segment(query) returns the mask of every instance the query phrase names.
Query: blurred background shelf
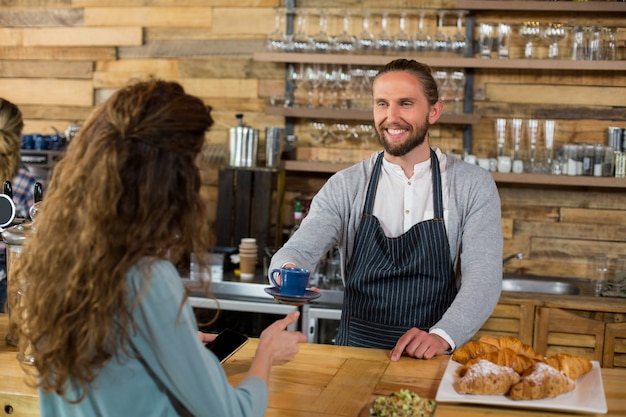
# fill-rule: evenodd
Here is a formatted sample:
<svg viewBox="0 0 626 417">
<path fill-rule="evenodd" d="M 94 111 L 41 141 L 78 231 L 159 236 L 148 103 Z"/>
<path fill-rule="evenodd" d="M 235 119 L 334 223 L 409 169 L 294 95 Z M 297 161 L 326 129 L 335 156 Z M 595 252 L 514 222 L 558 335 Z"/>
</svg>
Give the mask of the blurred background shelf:
<svg viewBox="0 0 626 417">
<path fill-rule="evenodd" d="M 576 176 L 534 174 L 526 173 L 518 174 L 493 172 L 492 176 L 497 183 L 510 184 L 527 184 L 570 187 L 588 187 L 607 188 L 626 189 L 626 178 L 604 177 Z M 331 162 L 299 160 L 286 160 L 282 162 L 283 168 L 287 171 L 295 171 L 325 173 L 332 174 L 355 164 L 352 162 Z"/>
<path fill-rule="evenodd" d="M 264 112 L 269 115 L 278 115 L 286 117 L 311 118 L 315 119 L 354 120 L 373 121 L 372 110 L 348 110 L 321 108 L 308 108 L 304 107 L 300 108 L 268 106 Z M 479 120 L 479 116 L 474 114 L 464 114 L 444 113 L 440 118 L 437 123 L 444 124 L 476 124 Z"/>
</svg>

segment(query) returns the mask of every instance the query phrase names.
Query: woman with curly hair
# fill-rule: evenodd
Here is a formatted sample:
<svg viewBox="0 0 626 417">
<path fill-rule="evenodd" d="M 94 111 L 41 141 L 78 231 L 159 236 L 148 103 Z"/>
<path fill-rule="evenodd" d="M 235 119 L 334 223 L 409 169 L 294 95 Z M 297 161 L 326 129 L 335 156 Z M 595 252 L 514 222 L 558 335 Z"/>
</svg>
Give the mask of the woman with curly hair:
<svg viewBox="0 0 626 417">
<path fill-rule="evenodd" d="M 29 219 L 29 209 L 34 203 L 34 191 L 37 178 L 22 164 L 20 151 L 21 143 L 21 136 L 24 125 L 22 114 L 19 108 L 14 103 L 0 97 L 0 183 L 11 181 L 13 195 L 16 211 L 16 217 L 20 218 Z M 6 250 L 4 242 L 0 240 L 0 312 L 4 312 L 7 285 L 6 274 Z"/>
<path fill-rule="evenodd" d="M 36 232 L 26 241 L 15 273 L 27 282 L 24 308 L 27 316 L 20 329 L 31 345 L 36 367 L 42 416 L 169 416 L 180 415 L 211 416 L 262 416 L 267 406 L 267 385 L 271 366 L 292 360 L 305 336 L 298 332 L 287 332 L 286 327 L 298 319 L 297 311 L 269 326 L 261 335 L 256 355 L 245 379 L 235 388 L 230 385 L 218 360 L 203 344 L 215 336 L 198 334 L 192 307 L 175 266 L 186 252 L 204 253 L 208 248 L 205 209 L 199 195 L 200 179 L 195 161 L 204 142 L 204 133 L 214 122 L 201 100 L 185 93 L 178 83 L 153 80 L 118 90 L 106 103 L 95 109 L 69 145 L 66 155 L 56 166 L 38 216 Z"/>
</svg>

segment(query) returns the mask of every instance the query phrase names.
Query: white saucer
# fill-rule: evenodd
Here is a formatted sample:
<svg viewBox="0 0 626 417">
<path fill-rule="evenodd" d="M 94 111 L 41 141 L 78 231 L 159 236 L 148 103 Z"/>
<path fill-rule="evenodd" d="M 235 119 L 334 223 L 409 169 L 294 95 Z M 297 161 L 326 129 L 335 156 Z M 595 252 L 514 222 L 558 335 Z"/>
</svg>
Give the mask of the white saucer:
<svg viewBox="0 0 626 417">
<path fill-rule="evenodd" d="M 305 290 L 304 295 L 287 295 L 283 294 L 275 287 L 268 287 L 263 290 L 273 297 L 277 302 L 287 304 L 296 305 L 300 305 L 308 303 L 310 301 L 320 297 L 321 293 L 315 291 L 309 290 Z"/>
</svg>

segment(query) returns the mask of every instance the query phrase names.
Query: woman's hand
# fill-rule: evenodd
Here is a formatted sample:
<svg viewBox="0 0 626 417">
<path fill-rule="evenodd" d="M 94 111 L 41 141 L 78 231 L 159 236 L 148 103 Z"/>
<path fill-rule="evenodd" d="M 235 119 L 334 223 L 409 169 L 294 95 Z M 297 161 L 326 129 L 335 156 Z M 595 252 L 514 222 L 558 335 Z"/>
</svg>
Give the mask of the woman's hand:
<svg viewBox="0 0 626 417">
<path fill-rule="evenodd" d="M 248 373 L 249 376 L 255 376 L 261 378 L 268 385 L 271 367 L 275 365 L 282 365 L 294 359 L 299 350 L 299 343 L 306 342 L 306 337 L 303 333 L 287 331 L 287 327 L 297 321 L 300 315 L 299 311 L 293 311 L 284 318 L 276 321 L 265 329 L 261 334 L 254 359 Z"/>
<path fill-rule="evenodd" d="M 206 333 L 199 331 L 198 330 L 198 334 L 200 341 L 204 344 L 205 344 L 213 342 L 217 336 L 217 334 Z"/>
</svg>

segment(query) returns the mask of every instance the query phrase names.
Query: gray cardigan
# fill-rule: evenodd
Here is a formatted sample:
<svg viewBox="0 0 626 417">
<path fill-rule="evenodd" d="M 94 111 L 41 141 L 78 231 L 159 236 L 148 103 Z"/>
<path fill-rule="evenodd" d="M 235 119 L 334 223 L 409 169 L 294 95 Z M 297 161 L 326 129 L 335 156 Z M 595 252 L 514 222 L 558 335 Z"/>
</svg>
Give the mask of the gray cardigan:
<svg viewBox="0 0 626 417">
<path fill-rule="evenodd" d="M 501 225 L 500 199 L 496 185 L 490 174 L 482 168 L 448 157 L 447 176 L 449 194 L 447 228 L 450 249 L 458 290 L 455 300 L 439 322 L 432 327 L 443 329 L 453 340 L 458 347 L 470 339 L 486 321 L 498 301 L 501 292 L 503 239 Z M 356 232 L 360 223 L 369 179 L 378 153 L 374 153 L 370 158 L 334 174 L 314 197 L 309 211 L 298 230 L 272 258 L 269 271 L 289 262 L 313 271 L 321 258 L 333 245 L 337 245 L 340 251 L 342 275 L 345 280 L 345 270 L 353 250 Z"/>
</svg>

